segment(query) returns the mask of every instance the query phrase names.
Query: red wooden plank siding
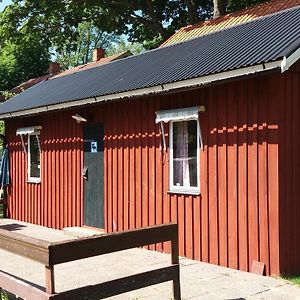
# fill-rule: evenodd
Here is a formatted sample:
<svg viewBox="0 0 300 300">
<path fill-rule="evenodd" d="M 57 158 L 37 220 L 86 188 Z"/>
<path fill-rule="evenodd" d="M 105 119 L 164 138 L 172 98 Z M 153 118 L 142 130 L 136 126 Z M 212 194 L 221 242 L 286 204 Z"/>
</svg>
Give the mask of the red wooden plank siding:
<svg viewBox="0 0 300 300">
<path fill-rule="evenodd" d="M 300 259 L 299 255 L 300 247 L 299 231 L 300 225 L 300 206 L 299 202 L 300 196 L 299 180 L 300 176 L 300 141 L 299 137 L 300 119 L 300 63 L 298 62 L 289 72 L 284 75 L 284 88 L 280 96 L 284 99 L 280 103 L 281 116 L 279 126 L 279 133 L 281 142 L 279 146 L 279 152 L 280 158 L 279 162 L 280 176 L 279 192 L 280 202 L 279 208 L 280 220 L 280 271 L 283 273 L 299 273 L 300 267 Z"/>
<path fill-rule="evenodd" d="M 50 227 L 59 228 L 66 226 L 81 225 L 82 205 L 81 206 L 82 192 L 82 182 L 80 173 L 82 162 L 82 132 L 80 126 L 74 122 L 72 126 L 68 124 L 71 119 L 71 112 L 65 112 L 62 114 L 57 114 L 45 115 L 44 118 L 39 117 L 9 121 L 7 125 L 7 133 L 11 157 L 12 184 L 8 191 L 9 203 L 8 208 L 10 217 L 25 221 Z M 42 180 L 41 184 L 27 183 L 27 158 L 22 149 L 20 137 L 16 137 L 16 128 L 41 124 L 43 126 L 40 137 L 42 152 L 41 160 L 42 166 L 41 170 L 42 174 Z"/>
<path fill-rule="evenodd" d="M 300 222 L 299 186 L 300 168 L 298 128 L 300 124 L 299 85 L 299 65 L 297 73 L 295 68 L 285 75 L 272 75 L 224 84 L 176 94 L 103 104 L 77 110 L 54 113 L 8 121 L 7 132 L 11 156 L 12 185 L 9 189 L 9 217 L 57 228 L 82 225 L 83 185 L 81 174 L 83 162 L 82 124 L 78 124 L 70 117 L 74 113 L 82 112 L 96 123 L 104 123 L 105 133 L 105 225 L 108 232 L 178 220 L 179 225 L 180 255 L 243 270 L 249 270 L 253 259 L 266 263 L 266 274 L 274 274 L 284 270 L 300 270 L 300 260 L 296 254 L 300 249 L 299 242 L 296 238 Z M 168 153 L 163 153 L 159 128 L 155 123 L 155 110 L 204 105 L 207 111 L 199 114 L 204 144 L 200 154 L 201 186 L 201 195 L 197 196 L 169 194 Z M 26 184 L 26 157 L 22 152 L 20 140 L 15 134 L 17 128 L 32 125 L 42 125 L 41 137 L 42 155 L 42 184 Z M 169 244 L 149 248 L 161 251 L 170 251 Z M 165 124 L 166 140 L 168 145 L 168 125 Z M 279 266 L 279 256 L 282 262 Z M 279 237 L 279 228 L 282 232 Z"/>
</svg>

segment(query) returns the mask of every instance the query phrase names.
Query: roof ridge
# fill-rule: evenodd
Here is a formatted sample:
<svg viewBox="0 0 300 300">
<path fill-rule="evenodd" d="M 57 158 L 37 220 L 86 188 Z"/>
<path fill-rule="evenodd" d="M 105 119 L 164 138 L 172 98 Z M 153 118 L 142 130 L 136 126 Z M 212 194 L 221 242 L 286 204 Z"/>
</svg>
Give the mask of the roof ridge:
<svg viewBox="0 0 300 300">
<path fill-rule="evenodd" d="M 300 9 L 300 5 L 298 5 L 293 7 L 292 7 L 284 9 L 284 10 L 277 11 L 270 14 L 258 17 L 254 19 L 251 19 L 241 23 L 235 24 L 229 27 L 222 28 L 218 30 L 214 31 L 208 32 L 199 36 L 192 37 L 189 39 L 178 42 L 164 46 L 165 47 L 160 46 L 160 47 L 156 49 L 167 48 L 193 40 L 198 39 L 199 39 L 205 36 L 208 36 L 216 34 L 220 32 L 222 32 L 238 27 L 243 26 L 246 24 L 247 24 L 268 18 L 269 18 L 275 15 L 285 13 L 289 11 Z"/>
<path fill-rule="evenodd" d="M 219 31 L 229 27 L 233 27 L 237 25 L 251 21 L 254 19 L 261 18 L 269 15 L 300 6 L 300 1 L 294 0 L 289 1 L 275 0 L 271 0 L 266 2 L 257 4 L 241 10 L 233 12 L 227 14 L 214 19 L 209 19 L 202 21 L 198 22 L 197 24 L 189 25 L 182 27 L 176 32 L 172 35 L 163 43 L 158 47 L 160 48 L 165 47 L 170 45 L 169 43 L 175 43 L 179 43 L 190 39 L 197 38 L 197 36 L 184 39 L 184 40 L 171 42 L 177 36 L 186 33 L 199 29 L 199 30 L 205 26 L 216 26 L 217 28 L 218 23 L 224 23 L 232 19 L 240 17 L 241 18 L 251 14 L 253 12 L 258 12 L 264 7 L 272 9 L 275 5 L 282 7 L 289 5 L 288 3 L 295 3 L 299 2 L 299 4 L 275 11 L 258 16 L 257 17 L 247 21 L 238 23 L 231 26 L 227 26 L 227 27 L 215 30 L 214 31 Z M 204 35 L 212 32 L 213 31 L 205 33 L 200 35 Z"/>
</svg>

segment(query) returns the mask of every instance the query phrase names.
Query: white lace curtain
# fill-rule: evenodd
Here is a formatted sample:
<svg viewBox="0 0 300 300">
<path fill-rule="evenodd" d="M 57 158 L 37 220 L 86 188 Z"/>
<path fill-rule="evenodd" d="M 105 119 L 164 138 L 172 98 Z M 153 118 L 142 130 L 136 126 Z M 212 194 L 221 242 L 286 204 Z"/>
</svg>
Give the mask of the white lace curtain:
<svg viewBox="0 0 300 300">
<path fill-rule="evenodd" d="M 176 140 L 176 151 L 174 161 L 174 170 L 175 174 L 174 178 L 176 182 L 174 182 L 175 185 L 180 184 L 178 185 L 185 186 L 190 186 L 190 179 L 189 164 L 188 145 L 189 147 L 188 138 L 188 122 L 178 122 L 177 124 L 176 122 L 177 130 L 177 136 L 174 136 L 174 140 Z"/>
</svg>

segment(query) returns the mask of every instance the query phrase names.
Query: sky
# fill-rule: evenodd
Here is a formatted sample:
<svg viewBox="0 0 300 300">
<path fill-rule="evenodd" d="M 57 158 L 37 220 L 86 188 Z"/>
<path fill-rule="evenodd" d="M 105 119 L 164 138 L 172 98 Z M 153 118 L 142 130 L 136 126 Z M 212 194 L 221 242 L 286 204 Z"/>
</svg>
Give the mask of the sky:
<svg viewBox="0 0 300 300">
<path fill-rule="evenodd" d="M 10 4 L 11 2 L 11 0 L 2 0 L 0 3 L 0 12 L 2 12 L 6 6 Z"/>
</svg>

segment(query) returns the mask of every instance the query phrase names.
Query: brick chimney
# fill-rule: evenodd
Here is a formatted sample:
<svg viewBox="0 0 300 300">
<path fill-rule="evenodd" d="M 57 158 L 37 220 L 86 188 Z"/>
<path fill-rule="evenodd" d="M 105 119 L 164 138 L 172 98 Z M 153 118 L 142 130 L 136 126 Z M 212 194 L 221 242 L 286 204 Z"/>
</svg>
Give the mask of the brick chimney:
<svg viewBox="0 0 300 300">
<path fill-rule="evenodd" d="M 105 50 L 101 48 L 95 48 L 93 51 L 93 62 L 95 62 L 105 57 Z"/>
<path fill-rule="evenodd" d="M 60 73 L 61 69 L 60 71 L 60 64 L 56 62 L 51 62 L 49 65 L 49 74 L 53 74 L 52 75 Z"/>
</svg>

